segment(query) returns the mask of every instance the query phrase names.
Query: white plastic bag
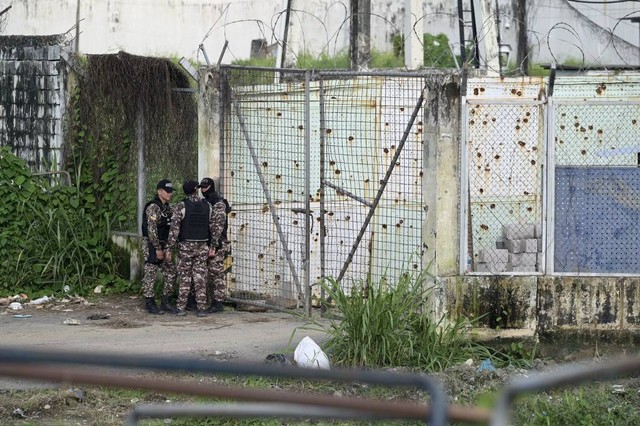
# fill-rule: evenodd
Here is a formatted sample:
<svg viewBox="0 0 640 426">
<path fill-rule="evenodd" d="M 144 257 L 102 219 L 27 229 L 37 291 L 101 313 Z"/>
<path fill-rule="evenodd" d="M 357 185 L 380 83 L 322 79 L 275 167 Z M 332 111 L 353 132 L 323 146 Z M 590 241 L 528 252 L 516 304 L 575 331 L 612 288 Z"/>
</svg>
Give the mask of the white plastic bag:
<svg viewBox="0 0 640 426">
<path fill-rule="evenodd" d="M 23 307 L 21 303 L 17 302 L 13 302 L 9 304 L 9 308 L 13 310 L 19 310 L 23 309 Z"/>
<path fill-rule="evenodd" d="M 45 295 L 40 298 L 30 301 L 29 304 L 36 305 L 44 304 L 45 303 L 51 300 L 52 300 L 53 297 L 49 297 Z"/>
<path fill-rule="evenodd" d="M 330 365 L 328 357 L 322 350 L 309 336 L 305 336 L 297 346 L 294 352 L 294 359 L 297 365 L 304 368 L 309 368 L 330 369 Z"/>
</svg>

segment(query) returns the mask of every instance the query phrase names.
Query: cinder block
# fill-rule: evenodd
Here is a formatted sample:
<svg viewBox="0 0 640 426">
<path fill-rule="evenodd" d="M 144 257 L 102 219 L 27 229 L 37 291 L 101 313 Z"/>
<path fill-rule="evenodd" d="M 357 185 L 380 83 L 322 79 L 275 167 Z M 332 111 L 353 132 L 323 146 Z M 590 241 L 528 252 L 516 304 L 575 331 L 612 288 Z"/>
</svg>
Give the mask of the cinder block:
<svg viewBox="0 0 640 426">
<path fill-rule="evenodd" d="M 504 249 L 484 249 L 479 251 L 478 258 L 479 262 L 491 262 L 508 263 L 508 251 Z"/>
<path fill-rule="evenodd" d="M 506 247 L 509 253 L 521 253 L 525 252 L 526 246 L 526 240 L 519 239 L 515 240 L 508 239 L 504 242 L 506 243 Z"/>
<path fill-rule="evenodd" d="M 502 226 L 502 232 L 504 238 L 512 240 L 525 239 L 530 239 L 535 238 L 535 233 L 534 224 L 508 224 Z"/>
<path fill-rule="evenodd" d="M 504 240 L 497 240 L 495 244 L 495 248 L 498 249 L 507 249 L 506 244 Z"/>
<path fill-rule="evenodd" d="M 517 267 L 524 266 L 531 268 L 535 266 L 537 259 L 537 253 L 521 253 L 517 254 L 509 253 L 509 262 L 513 267 Z"/>
<path fill-rule="evenodd" d="M 538 239 L 526 239 L 525 242 L 525 252 L 530 253 L 534 253 L 538 251 Z"/>
<path fill-rule="evenodd" d="M 540 252 L 539 252 L 537 253 L 536 254 L 536 264 L 540 266 L 544 263 L 544 254 Z"/>
<path fill-rule="evenodd" d="M 542 238 L 538 238 L 537 243 L 537 250 L 538 252 L 542 252 L 543 250 L 543 240 Z"/>
</svg>

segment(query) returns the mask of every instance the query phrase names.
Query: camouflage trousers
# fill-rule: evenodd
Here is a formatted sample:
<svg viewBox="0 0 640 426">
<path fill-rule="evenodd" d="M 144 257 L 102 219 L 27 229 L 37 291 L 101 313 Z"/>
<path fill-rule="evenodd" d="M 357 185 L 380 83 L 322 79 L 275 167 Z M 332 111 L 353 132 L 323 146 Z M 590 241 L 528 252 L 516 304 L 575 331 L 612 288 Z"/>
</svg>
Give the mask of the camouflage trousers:
<svg viewBox="0 0 640 426">
<path fill-rule="evenodd" d="M 169 262 L 163 260 L 160 264 L 156 264 L 144 262 L 143 277 L 142 279 L 143 293 L 145 297 L 154 297 L 155 293 L 154 288 L 158 272 L 161 272 L 164 280 L 163 295 L 171 295 L 174 290 L 174 285 L 176 278 L 176 268 L 173 261 Z M 149 247 L 148 238 L 144 237 L 142 240 L 141 245 L 142 252 L 145 260 L 149 258 Z"/>
<path fill-rule="evenodd" d="M 177 304 L 178 309 L 185 310 L 189 293 L 192 285 L 194 289 L 198 310 L 202 310 L 206 309 L 207 301 L 206 285 L 207 277 L 207 269 L 208 247 L 207 242 L 196 242 L 187 241 L 178 243 L 178 256 L 179 258 L 177 267 L 179 286 L 179 294 Z"/>
<path fill-rule="evenodd" d="M 224 271 L 224 261 L 229 251 L 226 245 L 223 248 L 216 250 L 215 256 L 208 259 L 208 294 L 211 302 L 218 301 L 222 302 L 225 298 L 226 285 Z"/>
</svg>

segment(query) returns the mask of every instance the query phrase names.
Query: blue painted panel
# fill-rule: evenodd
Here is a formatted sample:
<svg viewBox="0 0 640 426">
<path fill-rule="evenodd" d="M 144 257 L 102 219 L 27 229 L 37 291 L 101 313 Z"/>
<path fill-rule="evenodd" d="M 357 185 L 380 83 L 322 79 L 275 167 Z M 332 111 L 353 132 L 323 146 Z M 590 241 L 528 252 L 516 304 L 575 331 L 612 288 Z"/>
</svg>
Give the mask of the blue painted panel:
<svg viewBox="0 0 640 426">
<path fill-rule="evenodd" d="M 555 272 L 592 273 L 640 273 L 640 168 L 624 167 L 557 167 L 555 196 L 556 200 L 555 223 Z"/>
</svg>

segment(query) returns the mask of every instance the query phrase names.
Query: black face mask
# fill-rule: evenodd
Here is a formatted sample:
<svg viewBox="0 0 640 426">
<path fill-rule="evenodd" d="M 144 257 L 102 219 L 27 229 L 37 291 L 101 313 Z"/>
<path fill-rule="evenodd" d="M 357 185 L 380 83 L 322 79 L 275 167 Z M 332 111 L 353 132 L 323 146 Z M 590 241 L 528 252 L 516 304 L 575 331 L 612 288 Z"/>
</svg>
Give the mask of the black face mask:
<svg viewBox="0 0 640 426">
<path fill-rule="evenodd" d="M 203 196 L 206 197 L 207 197 L 211 194 L 214 193 L 214 189 L 213 186 L 211 186 L 205 191 L 201 191 Z"/>
</svg>

